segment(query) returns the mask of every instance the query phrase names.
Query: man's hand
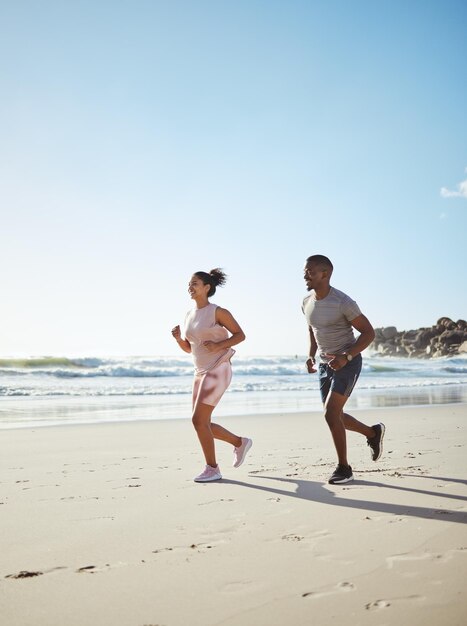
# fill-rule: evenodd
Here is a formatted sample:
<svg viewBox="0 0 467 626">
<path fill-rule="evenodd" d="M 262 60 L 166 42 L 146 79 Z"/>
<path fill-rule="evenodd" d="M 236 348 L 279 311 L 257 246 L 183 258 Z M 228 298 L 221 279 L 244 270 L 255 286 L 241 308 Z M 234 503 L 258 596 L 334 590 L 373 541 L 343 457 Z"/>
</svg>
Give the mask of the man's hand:
<svg viewBox="0 0 467 626">
<path fill-rule="evenodd" d="M 331 354 L 324 355 L 329 359 L 328 364 L 331 368 L 336 371 L 342 369 L 348 363 L 347 358 L 345 354 L 337 354 L 339 355 Z"/>
<path fill-rule="evenodd" d="M 313 357 L 309 357 L 306 362 L 306 365 L 308 373 L 316 373 L 317 370 L 315 366 L 315 360 Z"/>
</svg>

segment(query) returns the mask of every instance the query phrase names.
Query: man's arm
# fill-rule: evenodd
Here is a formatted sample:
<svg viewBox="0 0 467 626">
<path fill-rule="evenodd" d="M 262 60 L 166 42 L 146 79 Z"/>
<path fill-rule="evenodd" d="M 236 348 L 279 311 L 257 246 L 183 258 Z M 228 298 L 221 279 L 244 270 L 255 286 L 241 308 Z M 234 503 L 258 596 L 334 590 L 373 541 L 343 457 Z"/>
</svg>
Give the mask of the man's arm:
<svg viewBox="0 0 467 626">
<path fill-rule="evenodd" d="M 317 371 L 315 367 L 315 357 L 317 349 L 317 343 L 312 329 L 309 325 L 309 353 L 308 351 L 309 356 L 306 362 L 307 369 L 308 373 L 314 373 Z"/>
<path fill-rule="evenodd" d="M 375 332 L 367 317 L 362 314 L 350 322 L 351 324 L 360 334 L 355 343 L 347 352 L 347 353 L 352 355 L 352 357 L 356 356 L 362 352 L 371 344 L 375 337 Z"/>
<path fill-rule="evenodd" d="M 350 322 L 353 328 L 355 328 L 360 334 L 356 341 L 345 354 L 328 355 L 330 358 L 329 364 L 332 369 L 337 370 L 342 368 L 347 364 L 348 360 L 346 355 L 350 354 L 353 358 L 359 354 L 369 346 L 375 337 L 375 331 L 369 321 L 362 313 Z"/>
</svg>

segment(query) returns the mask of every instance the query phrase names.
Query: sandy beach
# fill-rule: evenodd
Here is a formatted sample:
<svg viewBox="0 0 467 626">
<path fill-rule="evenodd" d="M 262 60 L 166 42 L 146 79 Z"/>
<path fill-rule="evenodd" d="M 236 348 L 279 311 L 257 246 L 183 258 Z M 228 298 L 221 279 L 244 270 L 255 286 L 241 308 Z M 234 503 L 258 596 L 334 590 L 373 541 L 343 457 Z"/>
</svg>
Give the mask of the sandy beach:
<svg viewBox="0 0 467 626">
<path fill-rule="evenodd" d="M 384 456 L 373 464 L 364 438 L 349 432 L 348 441 L 355 482 L 338 487 L 326 484 L 335 462 L 331 438 L 320 412 L 223 418 L 222 423 L 238 433 L 255 439 L 251 454 L 240 469 L 231 468 L 231 448 L 218 443 L 218 461 L 225 479 L 213 484 L 196 484 L 191 479 L 203 468 L 201 453 L 189 420 L 180 420 L 2 430 L 0 493 L 0 624 L 7 626 L 274 626 L 319 624 L 386 625 L 464 625 L 467 621 L 465 582 L 467 571 L 467 481 L 466 476 L 467 404 L 354 411 L 355 416 L 369 424 L 382 420 L 387 426 Z"/>
</svg>

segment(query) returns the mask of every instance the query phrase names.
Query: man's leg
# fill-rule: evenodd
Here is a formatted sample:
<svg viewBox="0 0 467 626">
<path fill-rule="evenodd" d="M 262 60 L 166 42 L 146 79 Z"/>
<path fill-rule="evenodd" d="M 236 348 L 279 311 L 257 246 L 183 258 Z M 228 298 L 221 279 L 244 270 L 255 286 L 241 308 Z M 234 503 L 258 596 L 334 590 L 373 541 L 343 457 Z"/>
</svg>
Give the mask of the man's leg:
<svg viewBox="0 0 467 626">
<path fill-rule="evenodd" d="M 385 425 L 381 422 L 370 427 L 360 422 L 348 414 L 344 413 L 343 416 L 343 422 L 346 429 L 357 432 L 363 435 L 367 438 L 367 443 L 371 450 L 371 457 L 373 461 L 378 461 L 383 453 L 383 441 L 385 433 Z"/>
<path fill-rule="evenodd" d="M 348 398 L 345 396 L 334 391 L 330 391 L 324 406 L 324 413 L 326 421 L 331 431 L 338 458 L 338 464 L 348 466 L 347 456 L 346 437 L 343 409 Z"/>
<path fill-rule="evenodd" d="M 343 413 L 343 423 L 346 430 L 357 432 L 363 435 L 368 439 L 373 438 L 376 434 L 373 428 L 366 425 L 362 423 L 357 420 L 352 416 L 346 413 Z"/>
</svg>

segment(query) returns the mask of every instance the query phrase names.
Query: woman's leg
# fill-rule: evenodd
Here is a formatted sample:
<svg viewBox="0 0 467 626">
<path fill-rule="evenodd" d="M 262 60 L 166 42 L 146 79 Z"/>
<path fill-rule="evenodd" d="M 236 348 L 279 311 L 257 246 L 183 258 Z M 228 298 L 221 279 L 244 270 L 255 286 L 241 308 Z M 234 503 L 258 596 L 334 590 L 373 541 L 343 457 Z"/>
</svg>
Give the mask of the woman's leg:
<svg viewBox="0 0 467 626">
<path fill-rule="evenodd" d="M 242 444 L 242 438 L 232 433 L 223 427 L 217 424 L 211 423 L 211 429 L 212 433 L 215 439 L 218 439 L 227 442 L 231 444 L 235 447 L 240 447 Z"/>
<path fill-rule="evenodd" d="M 192 418 L 192 422 L 198 436 L 205 458 L 206 464 L 216 468 L 217 464 L 215 452 L 214 437 L 211 427 L 211 415 L 215 407 L 201 403 L 197 403 L 194 410 Z"/>
<path fill-rule="evenodd" d="M 229 443 L 235 447 L 239 447 L 243 444 L 241 437 L 237 436 L 218 424 L 211 423 L 211 416 L 215 407 L 206 404 L 198 403 L 194 411 L 192 418 L 192 422 L 197 433 L 206 460 L 206 464 L 215 467 L 217 466 L 215 451 L 214 439 L 222 440 Z"/>
<path fill-rule="evenodd" d="M 221 426 L 211 422 L 212 412 L 230 383 L 232 375 L 230 362 L 225 362 L 201 377 L 195 377 L 193 389 L 193 424 L 196 430 L 208 465 L 216 466 L 214 439 L 225 441 L 236 447 L 241 447 L 242 439 Z"/>
</svg>

